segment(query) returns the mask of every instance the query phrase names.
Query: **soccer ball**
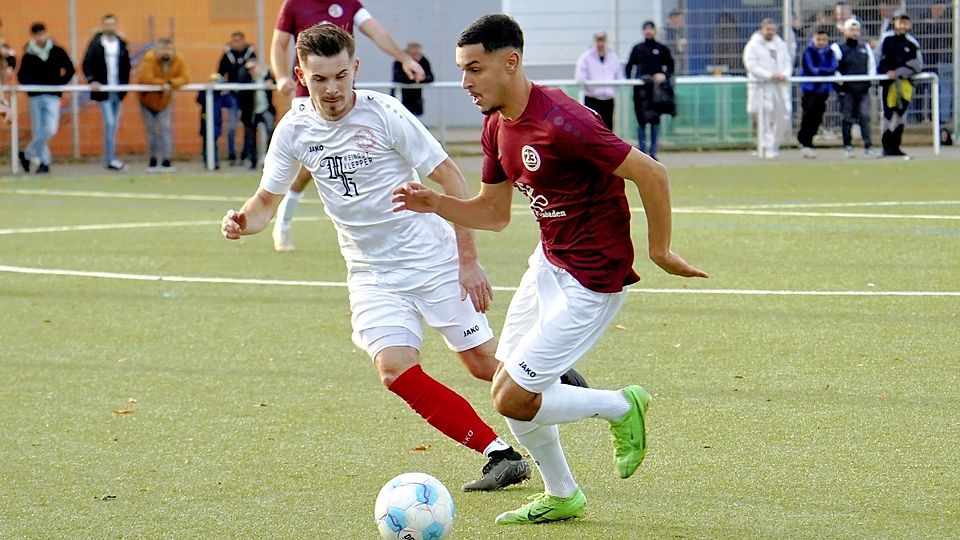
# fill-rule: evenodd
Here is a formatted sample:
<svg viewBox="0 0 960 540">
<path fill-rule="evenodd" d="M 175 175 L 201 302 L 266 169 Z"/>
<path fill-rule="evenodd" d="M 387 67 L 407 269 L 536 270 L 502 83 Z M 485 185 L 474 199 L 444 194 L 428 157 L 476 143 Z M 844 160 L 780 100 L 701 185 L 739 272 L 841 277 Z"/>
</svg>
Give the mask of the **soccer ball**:
<svg viewBox="0 0 960 540">
<path fill-rule="evenodd" d="M 378 529 L 384 539 L 399 540 L 440 540 L 446 538 L 451 532 L 455 515 L 454 502 L 448 490 L 439 480 L 425 473 L 404 473 L 387 482 L 379 492 L 375 505 L 375 518 Z"/>
</svg>

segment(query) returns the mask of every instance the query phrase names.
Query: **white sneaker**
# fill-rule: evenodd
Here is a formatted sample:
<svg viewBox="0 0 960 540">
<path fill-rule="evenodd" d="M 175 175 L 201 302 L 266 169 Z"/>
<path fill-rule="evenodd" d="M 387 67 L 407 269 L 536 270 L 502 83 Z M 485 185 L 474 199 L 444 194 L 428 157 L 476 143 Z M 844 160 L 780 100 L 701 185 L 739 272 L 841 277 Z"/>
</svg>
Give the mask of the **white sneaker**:
<svg viewBox="0 0 960 540">
<path fill-rule="evenodd" d="M 872 148 L 872 147 L 865 150 L 865 155 L 870 158 L 879 158 L 883 157 L 883 156 L 882 152 L 875 148 Z"/>
<path fill-rule="evenodd" d="M 126 170 L 126 166 L 121 160 L 114 159 L 107 164 L 107 170 L 122 171 Z"/>
<path fill-rule="evenodd" d="M 855 154 L 854 150 L 852 146 L 847 146 L 849 147 L 844 147 L 844 154 L 846 158 L 850 159 L 855 158 Z"/>
<path fill-rule="evenodd" d="M 295 250 L 295 246 L 292 242 L 292 233 L 290 228 L 274 227 L 273 232 L 273 238 L 275 251 L 280 252 L 290 252 Z"/>
<path fill-rule="evenodd" d="M 801 149 L 803 157 L 806 158 L 816 158 L 816 153 L 814 149 L 810 147 L 802 147 Z"/>
</svg>

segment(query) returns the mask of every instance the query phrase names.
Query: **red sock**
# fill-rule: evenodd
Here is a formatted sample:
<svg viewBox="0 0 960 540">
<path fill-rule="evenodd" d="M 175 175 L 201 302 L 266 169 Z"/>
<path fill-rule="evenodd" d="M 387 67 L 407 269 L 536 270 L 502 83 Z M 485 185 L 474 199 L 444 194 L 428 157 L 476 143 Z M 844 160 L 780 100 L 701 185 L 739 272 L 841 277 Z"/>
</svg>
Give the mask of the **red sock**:
<svg viewBox="0 0 960 540">
<path fill-rule="evenodd" d="M 431 425 L 453 440 L 478 452 L 482 453 L 497 437 L 496 433 L 479 417 L 474 409 L 463 397 L 429 376 L 422 369 L 420 365 L 416 365 L 403 373 L 387 388 L 400 397 Z"/>
</svg>

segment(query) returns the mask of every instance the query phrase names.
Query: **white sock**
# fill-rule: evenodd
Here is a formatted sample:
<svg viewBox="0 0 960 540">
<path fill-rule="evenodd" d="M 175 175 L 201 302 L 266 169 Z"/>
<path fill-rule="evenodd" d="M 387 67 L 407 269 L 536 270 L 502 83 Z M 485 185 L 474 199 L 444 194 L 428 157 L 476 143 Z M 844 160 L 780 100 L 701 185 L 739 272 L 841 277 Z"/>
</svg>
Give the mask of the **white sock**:
<svg viewBox="0 0 960 540">
<path fill-rule="evenodd" d="M 497 437 L 484 449 L 483 454 L 485 457 L 489 457 L 491 452 L 505 450 L 509 449 L 510 445 L 504 441 L 499 437 Z"/>
<path fill-rule="evenodd" d="M 295 192 L 291 190 L 286 195 L 279 206 L 277 212 L 276 222 L 275 226 L 279 228 L 289 229 L 294 215 L 295 214 L 299 203 L 303 197 L 303 192 Z"/>
<path fill-rule="evenodd" d="M 545 486 L 545 492 L 549 495 L 566 498 L 574 494 L 578 487 L 569 468 L 559 441 L 559 430 L 556 425 L 544 426 L 533 423 L 506 418 L 507 423 L 515 437 L 528 451 L 538 467 Z"/>
<path fill-rule="evenodd" d="M 620 391 L 585 388 L 559 384 L 550 387 L 541 394 L 542 398 L 541 407 L 532 421 L 539 424 L 548 425 L 574 422 L 582 419 L 598 417 L 610 421 L 617 421 L 622 419 L 629 411 L 631 407 L 630 403 Z"/>
</svg>

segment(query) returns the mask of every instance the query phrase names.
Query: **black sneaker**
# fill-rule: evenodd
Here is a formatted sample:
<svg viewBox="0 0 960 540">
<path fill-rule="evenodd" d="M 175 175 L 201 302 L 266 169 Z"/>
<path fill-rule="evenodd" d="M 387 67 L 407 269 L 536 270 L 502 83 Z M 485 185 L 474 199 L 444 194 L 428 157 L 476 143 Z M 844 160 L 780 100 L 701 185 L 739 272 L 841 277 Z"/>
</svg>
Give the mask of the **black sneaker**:
<svg viewBox="0 0 960 540">
<path fill-rule="evenodd" d="M 482 476 L 477 480 L 462 486 L 463 491 L 494 491 L 503 489 L 511 485 L 520 483 L 530 478 L 532 473 L 529 462 L 513 449 L 491 452 L 489 462 L 482 468 Z"/>
<path fill-rule="evenodd" d="M 38 167 L 36 171 L 36 174 L 46 174 L 50 172 L 50 167 L 46 164 L 41 163 Z"/>
<path fill-rule="evenodd" d="M 31 163 L 29 159 L 27 159 L 24 152 L 18 152 L 18 156 L 21 167 L 24 172 L 30 172 L 30 167 Z"/>
<path fill-rule="evenodd" d="M 149 161 L 148 167 L 146 168 L 146 172 L 148 173 L 152 173 L 157 172 L 158 168 L 158 161 L 156 157 L 151 157 Z"/>
<path fill-rule="evenodd" d="M 589 385 L 584 377 L 578 372 L 572 368 L 570 370 L 561 376 L 560 380 L 561 384 L 586 388 L 589 388 Z"/>
</svg>

